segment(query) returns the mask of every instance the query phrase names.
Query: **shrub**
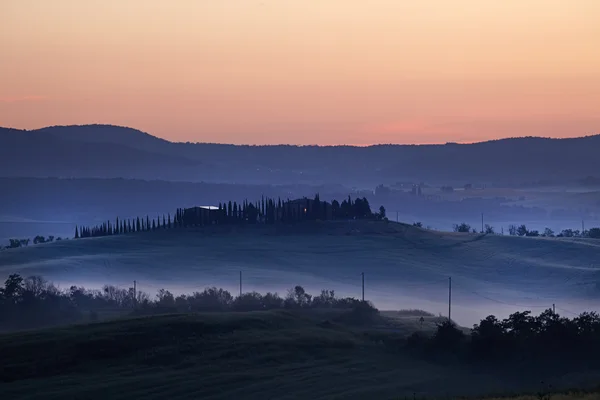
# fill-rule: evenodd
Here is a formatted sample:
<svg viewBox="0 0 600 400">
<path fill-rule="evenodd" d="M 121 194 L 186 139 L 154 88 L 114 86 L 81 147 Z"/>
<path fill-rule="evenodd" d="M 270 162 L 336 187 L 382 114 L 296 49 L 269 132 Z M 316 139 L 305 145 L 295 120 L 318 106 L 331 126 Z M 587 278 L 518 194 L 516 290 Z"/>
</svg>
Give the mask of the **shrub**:
<svg viewBox="0 0 600 400">
<path fill-rule="evenodd" d="M 459 224 L 455 224 L 453 227 L 454 232 L 467 233 L 469 233 L 471 230 L 471 226 L 463 222 L 464 223 Z"/>
</svg>

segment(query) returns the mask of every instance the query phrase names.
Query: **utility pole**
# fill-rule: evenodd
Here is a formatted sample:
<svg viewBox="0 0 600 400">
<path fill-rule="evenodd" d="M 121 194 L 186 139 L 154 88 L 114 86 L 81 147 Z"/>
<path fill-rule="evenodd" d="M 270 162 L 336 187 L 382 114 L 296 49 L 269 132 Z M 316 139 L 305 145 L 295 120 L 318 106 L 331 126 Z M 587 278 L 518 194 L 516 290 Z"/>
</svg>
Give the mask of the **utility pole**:
<svg viewBox="0 0 600 400">
<path fill-rule="evenodd" d="M 451 303 L 452 285 L 452 279 L 453 278 L 449 277 L 449 292 L 448 317 L 449 322 L 451 322 Z"/>
<path fill-rule="evenodd" d="M 239 295 L 241 298 L 242 294 L 242 271 L 240 271 L 239 274 Z"/>
<path fill-rule="evenodd" d="M 364 272 L 361 273 L 362 279 L 362 300 L 364 303 Z"/>
<path fill-rule="evenodd" d="M 481 233 L 484 233 L 484 215 L 482 212 L 481 217 Z"/>
</svg>

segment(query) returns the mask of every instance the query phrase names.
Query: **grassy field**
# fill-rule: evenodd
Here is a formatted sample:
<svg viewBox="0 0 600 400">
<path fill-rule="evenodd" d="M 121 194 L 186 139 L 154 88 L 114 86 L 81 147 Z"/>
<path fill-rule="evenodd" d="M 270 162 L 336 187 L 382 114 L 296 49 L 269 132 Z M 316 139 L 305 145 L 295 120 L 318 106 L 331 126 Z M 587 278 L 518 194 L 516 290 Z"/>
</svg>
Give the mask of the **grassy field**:
<svg viewBox="0 0 600 400">
<path fill-rule="evenodd" d="M 212 228 L 153 232 L 121 236 L 74 240 L 0 251 L 0 276 L 16 273 L 26 276 L 41 275 L 65 287 L 72 284 L 98 287 L 105 283 L 130 286 L 135 279 L 139 288 L 152 294 L 162 287 L 176 293 L 200 290 L 208 286 L 224 287 L 237 294 L 240 270 L 243 274 L 244 291 L 276 291 L 283 293 L 294 285 L 302 285 L 310 292 L 317 293 L 322 289 L 334 289 L 339 295 L 361 297 L 361 272 L 365 272 L 365 296 L 381 309 L 420 308 L 447 315 L 448 277 L 453 277 L 453 315 L 461 324 L 470 325 L 490 314 L 503 315 L 529 307 L 536 312 L 555 305 L 572 313 L 595 308 L 600 294 L 600 240 L 525 238 L 494 235 L 458 234 L 423 230 L 402 224 L 350 221 L 351 222 L 300 224 L 293 226 L 268 226 Z"/>
<path fill-rule="evenodd" d="M 0 392 L 6 399 L 233 399 L 295 399 L 299 398 L 322 399 L 395 399 L 415 396 L 445 398 L 452 396 L 507 393 L 524 390 L 534 393 L 543 388 L 539 380 L 552 381 L 565 387 L 576 381 L 576 376 L 546 375 L 514 366 L 510 368 L 487 370 L 466 365 L 442 365 L 424 361 L 401 351 L 394 351 L 377 338 L 401 338 L 415 327 L 406 323 L 422 314 L 405 312 L 378 317 L 367 324 L 350 325 L 339 311 L 316 311 L 312 310 L 214 314 L 176 315 L 135 318 L 23 333 L 0 335 Z M 582 387 L 597 382 L 600 373 L 586 377 Z M 428 322 L 422 329 L 427 331 L 434 327 L 432 317 L 427 317 Z"/>
</svg>

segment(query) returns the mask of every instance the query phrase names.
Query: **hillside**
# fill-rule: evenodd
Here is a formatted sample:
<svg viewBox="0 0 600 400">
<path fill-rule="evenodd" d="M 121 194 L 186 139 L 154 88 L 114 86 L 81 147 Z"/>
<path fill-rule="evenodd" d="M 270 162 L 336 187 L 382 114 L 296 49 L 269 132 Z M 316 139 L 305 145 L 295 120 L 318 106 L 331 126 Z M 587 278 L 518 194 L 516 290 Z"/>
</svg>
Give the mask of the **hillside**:
<svg viewBox="0 0 600 400">
<path fill-rule="evenodd" d="M 11 149 L 0 151 L 0 166 L 4 176 L 45 176 L 158 178 L 200 181 L 243 181 L 249 183 L 325 183 L 338 182 L 349 185 L 371 185 L 407 180 L 463 184 L 470 181 L 503 184 L 516 184 L 525 182 L 575 180 L 582 179 L 600 169 L 600 163 L 594 149 L 600 147 L 600 135 L 570 139 L 516 138 L 471 144 L 421 145 L 379 145 L 367 147 L 337 146 L 241 146 L 201 143 L 173 143 L 130 128 L 102 125 L 60 126 L 30 131 L 22 131 L 0 128 L 0 149 Z M 162 165 L 149 166 L 146 161 L 149 157 Z M 111 163 L 106 162 L 107 154 L 111 154 Z M 129 152 L 131 157 L 125 157 L 122 152 Z M 32 151 L 37 157 L 31 159 Z M 193 163 L 202 163 L 203 168 Z"/>
<path fill-rule="evenodd" d="M 0 174 L 4 177 L 79 177 L 102 178 L 109 177 L 155 179 L 182 180 L 195 178 L 202 169 L 202 163 L 197 160 L 191 160 L 184 157 L 148 151 L 121 143 L 101 140 L 97 142 L 75 140 L 43 131 L 26 131 L 8 130 L 0 128 Z"/>
<path fill-rule="evenodd" d="M 108 322 L 15 334 L 0 335 L 0 350 L 5 360 L 0 371 L 2 393 L 10 399 L 54 399 L 75 398 L 98 399 L 162 399 L 166 398 L 189 399 L 263 399 L 267 398 L 288 399 L 304 398 L 317 399 L 361 399 L 369 397 L 388 399 L 409 396 L 433 396 L 440 397 L 540 390 L 540 379 L 551 379 L 559 389 L 575 384 L 585 387 L 597 383 L 598 371 L 566 374 L 559 371 L 541 371 L 518 365 L 485 369 L 464 365 L 444 365 L 417 358 L 395 345 L 401 337 L 392 333 L 378 332 L 376 327 L 359 327 L 336 322 L 337 315 L 330 313 L 274 311 L 245 313 L 178 315 L 125 319 Z"/>
<path fill-rule="evenodd" d="M 595 309 L 600 291 L 599 240 L 528 238 L 489 235 L 444 233 L 424 230 L 401 224 L 351 221 L 282 226 L 222 227 L 143 233 L 122 236 L 72 240 L 0 252 L 0 274 L 42 275 L 62 285 L 83 284 L 87 287 L 98 287 L 105 283 L 127 285 L 137 279 L 139 288 L 153 294 L 161 287 L 176 292 L 190 292 L 209 286 L 224 287 L 236 294 L 242 270 L 244 290 L 275 291 L 282 293 L 294 285 L 302 285 L 312 292 L 334 288 L 341 295 L 359 297 L 361 293 L 361 273 L 365 272 L 365 297 L 382 309 L 421 308 L 446 315 L 448 308 L 448 277 L 452 277 L 453 318 L 467 326 L 490 314 L 504 315 L 526 308 L 538 311 L 555 306 L 574 314 L 585 309 Z"/>
</svg>

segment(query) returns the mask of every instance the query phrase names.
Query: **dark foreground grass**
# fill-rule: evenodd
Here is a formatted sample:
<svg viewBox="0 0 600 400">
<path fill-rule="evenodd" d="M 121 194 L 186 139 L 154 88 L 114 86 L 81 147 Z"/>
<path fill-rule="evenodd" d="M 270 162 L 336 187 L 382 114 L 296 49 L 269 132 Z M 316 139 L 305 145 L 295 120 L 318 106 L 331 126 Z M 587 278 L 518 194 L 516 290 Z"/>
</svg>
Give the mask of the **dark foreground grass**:
<svg viewBox="0 0 600 400">
<path fill-rule="evenodd" d="M 281 311 L 262 312 L 155 316 L 4 335 L 0 336 L 0 399 L 15 399 L 270 399 L 342 399 L 426 397 L 446 398 L 450 396 L 538 390 L 540 376 L 530 372 L 525 374 L 516 367 L 501 371 L 453 365 L 442 365 L 420 360 L 403 352 L 393 351 L 367 333 L 369 326 L 351 324 L 335 312 L 297 312 Z M 386 324 L 379 320 L 372 323 L 373 329 Z M 397 335 L 383 330 L 380 335 Z"/>
</svg>

